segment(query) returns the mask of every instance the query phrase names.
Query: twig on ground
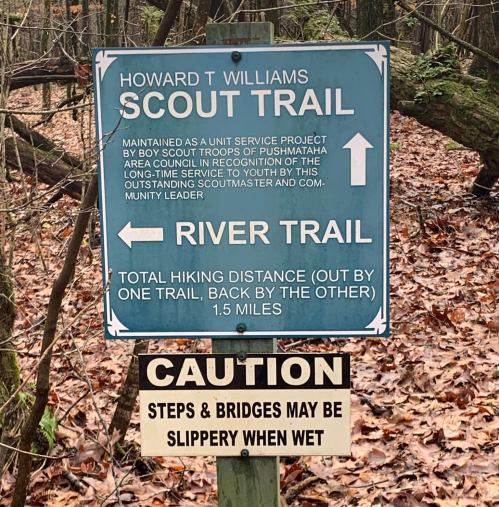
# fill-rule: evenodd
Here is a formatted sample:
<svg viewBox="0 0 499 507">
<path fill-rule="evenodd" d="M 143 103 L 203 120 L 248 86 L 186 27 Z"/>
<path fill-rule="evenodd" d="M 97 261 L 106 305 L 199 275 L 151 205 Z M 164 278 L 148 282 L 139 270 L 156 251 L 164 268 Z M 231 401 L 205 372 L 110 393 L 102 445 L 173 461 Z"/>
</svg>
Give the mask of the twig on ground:
<svg viewBox="0 0 499 507">
<path fill-rule="evenodd" d="M 374 415 L 378 416 L 379 417 L 390 414 L 391 413 L 391 409 L 387 407 L 382 407 L 373 403 L 369 398 L 365 397 L 360 397 L 360 401 L 362 405 L 366 405 L 370 408 Z"/>
<path fill-rule="evenodd" d="M 86 492 L 87 488 L 87 487 L 75 474 L 68 470 L 64 470 L 63 469 L 62 474 L 68 481 L 73 489 L 82 495 Z"/>
<path fill-rule="evenodd" d="M 40 454 L 32 453 L 33 452 L 24 451 L 8 445 L 4 443 L 0 442 L 0 447 L 3 447 L 11 451 L 19 453 L 24 454 L 38 458 L 41 458 L 51 460 L 59 460 L 71 457 L 74 455 L 72 454 L 68 454 L 60 456 L 52 456 Z"/>
<path fill-rule="evenodd" d="M 289 350 L 291 349 L 310 342 L 317 338 L 308 338 L 300 340 L 299 340 L 295 342 L 292 342 L 282 347 L 285 350 Z"/>
<path fill-rule="evenodd" d="M 421 207 L 419 204 L 415 204 L 407 201 L 406 200 L 402 200 L 401 202 L 407 205 L 416 209 L 421 234 L 424 235 L 426 234 L 426 229 Z"/>
<path fill-rule="evenodd" d="M 82 396 L 75 401 L 66 411 L 61 418 L 58 419 L 57 423 L 60 424 L 69 414 L 73 408 L 89 394 L 90 390 L 91 389 L 87 389 Z"/>
<path fill-rule="evenodd" d="M 295 485 L 289 488 L 283 496 L 283 499 L 286 501 L 292 500 L 294 498 L 302 491 L 312 484 L 322 479 L 316 476 L 312 476 L 307 478 Z"/>
</svg>

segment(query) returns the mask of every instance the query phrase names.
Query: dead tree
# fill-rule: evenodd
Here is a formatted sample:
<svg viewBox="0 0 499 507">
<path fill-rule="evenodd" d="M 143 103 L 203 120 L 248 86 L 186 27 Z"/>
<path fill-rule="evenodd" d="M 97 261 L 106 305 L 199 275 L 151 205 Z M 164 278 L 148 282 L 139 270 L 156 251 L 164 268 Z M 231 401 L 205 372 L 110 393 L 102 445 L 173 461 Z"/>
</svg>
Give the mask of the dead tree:
<svg viewBox="0 0 499 507">
<path fill-rule="evenodd" d="M 75 72 L 74 63 L 66 56 L 57 58 L 43 58 L 36 60 L 22 62 L 14 65 L 12 69 L 10 81 L 10 91 L 29 86 L 57 81 L 61 83 L 67 83 L 76 82 L 77 78 Z M 81 63 L 88 63 L 88 60 L 80 62 Z"/>
<path fill-rule="evenodd" d="M 38 178 L 38 180 L 51 186 L 58 186 L 61 191 L 78 200 L 81 198 L 82 185 L 80 180 L 82 176 L 65 162 L 59 154 L 55 153 L 49 153 L 33 146 L 29 143 L 20 139 L 9 138 L 5 142 L 5 153 L 7 166 L 12 170 L 21 170 L 28 175 Z M 19 160 L 21 164 L 19 168 Z"/>
</svg>

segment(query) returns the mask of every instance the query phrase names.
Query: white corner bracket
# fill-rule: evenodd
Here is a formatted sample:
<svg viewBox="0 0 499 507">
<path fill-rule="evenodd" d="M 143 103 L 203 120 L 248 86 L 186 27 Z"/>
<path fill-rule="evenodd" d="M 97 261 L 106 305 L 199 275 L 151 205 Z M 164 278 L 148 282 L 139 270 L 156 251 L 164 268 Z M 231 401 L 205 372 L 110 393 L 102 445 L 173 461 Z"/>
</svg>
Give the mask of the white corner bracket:
<svg viewBox="0 0 499 507">
<path fill-rule="evenodd" d="M 108 332 L 113 336 L 118 337 L 122 331 L 128 331 L 128 328 L 124 325 L 121 322 L 116 316 L 114 310 L 110 309 L 111 314 L 111 318 L 108 321 L 107 326 L 108 324 Z"/>
<path fill-rule="evenodd" d="M 383 307 L 380 307 L 380 308 L 376 316 L 372 321 L 372 322 L 365 327 L 365 329 L 369 329 L 374 331 L 377 334 L 381 334 L 385 331 L 386 327 L 386 317 L 384 317 Z"/>
<path fill-rule="evenodd" d="M 374 50 L 365 51 L 365 54 L 369 56 L 374 62 L 378 68 L 378 69 L 382 77 L 387 61 L 387 53 L 386 49 L 383 45 L 379 44 Z"/>
<path fill-rule="evenodd" d="M 111 57 L 107 52 L 103 51 L 99 51 L 95 57 L 96 67 L 99 75 L 100 81 L 102 81 L 106 72 L 109 67 L 118 57 Z"/>
</svg>

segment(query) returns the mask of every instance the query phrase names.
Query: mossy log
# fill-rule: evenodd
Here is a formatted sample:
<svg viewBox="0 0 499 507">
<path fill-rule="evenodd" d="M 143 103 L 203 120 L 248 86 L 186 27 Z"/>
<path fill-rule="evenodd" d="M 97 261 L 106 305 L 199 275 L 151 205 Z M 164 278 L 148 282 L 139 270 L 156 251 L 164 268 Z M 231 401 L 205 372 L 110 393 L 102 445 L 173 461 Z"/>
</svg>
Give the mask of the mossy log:
<svg viewBox="0 0 499 507">
<path fill-rule="evenodd" d="M 18 159 L 16 149 L 16 143 L 23 172 L 30 175 L 36 175 L 38 180 L 51 186 L 61 184 L 61 191 L 78 200 L 81 198 L 82 185 L 80 180 L 81 176 L 76 173 L 71 166 L 65 163 L 57 153 L 48 153 L 32 146 L 21 139 L 8 138 L 5 142 L 6 159 L 7 165 L 11 170 L 19 170 Z"/>
<path fill-rule="evenodd" d="M 471 191 L 476 195 L 487 195 L 499 177 L 499 95 L 492 90 L 486 80 L 470 76 L 454 69 L 434 78 L 422 80 L 416 76 L 414 70 L 418 58 L 394 47 L 391 53 L 391 108 L 399 110 L 401 114 L 413 117 L 420 123 L 436 130 L 450 137 L 459 143 L 479 153 L 482 159 L 483 165 Z"/>
</svg>

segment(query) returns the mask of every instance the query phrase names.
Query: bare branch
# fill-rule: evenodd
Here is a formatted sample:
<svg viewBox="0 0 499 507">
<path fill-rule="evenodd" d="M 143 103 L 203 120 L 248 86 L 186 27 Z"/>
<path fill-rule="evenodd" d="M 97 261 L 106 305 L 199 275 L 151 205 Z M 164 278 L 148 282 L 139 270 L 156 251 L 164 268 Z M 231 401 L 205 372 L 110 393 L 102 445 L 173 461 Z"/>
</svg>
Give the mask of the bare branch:
<svg viewBox="0 0 499 507">
<path fill-rule="evenodd" d="M 432 28 L 446 38 L 474 54 L 484 58 L 499 67 L 499 60 L 485 51 L 482 50 L 457 37 L 440 26 L 439 25 L 420 13 L 415 9 L 411 7 L 403 0 L 397 0 L 396 2 L 402 9 L 411 14 L 416 18 Z"/>
</svg>

